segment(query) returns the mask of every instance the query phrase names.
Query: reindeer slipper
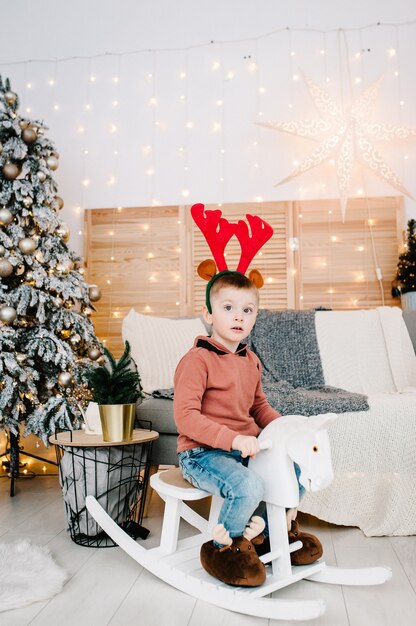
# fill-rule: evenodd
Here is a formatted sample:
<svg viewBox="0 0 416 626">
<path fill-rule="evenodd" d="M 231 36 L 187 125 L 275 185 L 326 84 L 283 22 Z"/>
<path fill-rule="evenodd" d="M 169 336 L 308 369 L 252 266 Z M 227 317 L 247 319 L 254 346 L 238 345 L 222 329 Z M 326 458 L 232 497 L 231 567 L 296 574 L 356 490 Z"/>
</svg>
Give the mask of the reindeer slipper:
<svg viewBox="0 0 416 626">
<path fill-rule="evenodd" d="M 288 534 L 289 544 L 293 543 L 296 541 L 301 541 L 303 545 L 299 550 L 292 552 L 290 556 L 292 565 L 308 565 L 313 563 L 322 557 L 323 551 L 322 545 L 318 538 L 311 534 L 300 531 L 298 522 L 294 519 L 291 523 L 291 528 Z M 270 552 L 270 542 L 269 537 L 265 537 L 263 534 L 259 534 L 253 541 L 256 552 L 259 557 Z"/>
<path fill-rule="evenodd" d="M 296 541 L 302 541 L 302 548 L 291 553 L 291 561 L 292 565 L 305 565 L 313 563 L 322 557 L 323 551 L 322 545 L 318 538 L 311 534 L 300 531 L 298 521 L 292 521 L 291 529 L 288 534 L 289 538 L 289 543 L 292 543 Z"/>
<path fill-rule="evenodd" d="M 258 556 L 251 540 L 264 530 L 264 520 L 260 517 L 254 516 L 244 531 L 243 536 L 231 538 L 228 532 L 222 524 L 215 526 L 213 534 L 213 540 L 205 543 L 201 546 L 200 558 L 202 567 L 212 576 L 227 584 L 237 586 L 254 587 L 263 584 L 266 578 L 265 567 Z M 220 543 L 224 546 L 217 548 L 213 541 Z"/>
</svg>

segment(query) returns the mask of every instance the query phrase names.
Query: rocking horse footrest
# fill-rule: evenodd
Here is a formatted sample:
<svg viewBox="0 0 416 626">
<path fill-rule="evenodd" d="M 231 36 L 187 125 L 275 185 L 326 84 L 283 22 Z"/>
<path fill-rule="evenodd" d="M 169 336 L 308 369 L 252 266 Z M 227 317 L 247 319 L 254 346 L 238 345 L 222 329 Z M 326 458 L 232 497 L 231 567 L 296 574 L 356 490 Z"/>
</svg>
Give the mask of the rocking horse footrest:
<svg viewBox="0 0 416 626">
<path fill-rule="evenodd" d="M 260 557 L 260 561 L 264 564 L 270 563 L 280 558 L 282 554 L 282 550 L 275 550 L 277 551 L 272 551 L 265 554 Z M 297 541 L 289 545 L 289 552 L 291 553 L 302 548 L 303 546 L 301 541 Z"/>
<path fill-rule="evenodd" d="M 296 541 L 290 544 L 289 545 L 289 552 L 291 553 L 296 551 L 302 548 L 303 547 L 303 543 L 300 541 Z"/>
</svg>

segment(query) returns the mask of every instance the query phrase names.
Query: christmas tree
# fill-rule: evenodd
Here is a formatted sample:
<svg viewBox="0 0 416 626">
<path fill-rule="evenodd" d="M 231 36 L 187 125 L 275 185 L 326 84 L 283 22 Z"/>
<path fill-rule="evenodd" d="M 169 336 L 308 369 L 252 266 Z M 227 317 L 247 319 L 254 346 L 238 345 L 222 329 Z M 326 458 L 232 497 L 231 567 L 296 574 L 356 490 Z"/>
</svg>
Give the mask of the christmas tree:
<svg viewBox="0 0 416 626">
<path fill-rule="evenodd" d="M 25 434 L 34 433 L 46 443 L 49 435 L 57 429 L 71 430 L 80 426 L 84 401 L 88 392 L 86 374 L 96 360 L 101 359 L 102 345 L 96 337 L 90 317 L 93 307 L 91 303 L 99 299 L 100 291 L 96 285 L 86 285 L 82 260 L 68 248 L 69 230 L 58 214 L 64 203 L 58 195 L 53 175 L 59 164 L 59 155 L 46 134 L 47 128 L 40 121 L 30 121 L 18 115 L 19 98 L 11 89 L 9 80 L 2 81 L 0 75 L 0 428 L 7 429 L 16 442 L 19 435 L 19 424 L 26 423 Z"/>
<path fill-rule="evenodd" d="M 416 235 L 415 231 L 416 227 L 416 220 L 412 219 L 408 221 L 407 230 L 407 238 L 405 251 L 399 255 L 399 259 L 397 268 L 396 277 L 400 290 L 402 294 L 413 291 L 416 291 Z"/>
</svg>

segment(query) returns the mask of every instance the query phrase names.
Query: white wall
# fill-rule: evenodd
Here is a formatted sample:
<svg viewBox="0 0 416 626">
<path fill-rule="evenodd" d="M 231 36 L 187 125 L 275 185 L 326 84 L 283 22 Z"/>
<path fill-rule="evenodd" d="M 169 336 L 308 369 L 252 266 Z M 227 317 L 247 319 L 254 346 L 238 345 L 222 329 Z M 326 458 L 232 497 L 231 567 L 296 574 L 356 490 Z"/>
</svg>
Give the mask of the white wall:
<svg viewBox="0 0 416 626">
<path fill-rule="evenodd" d="M 56 178 L 65 204 L 63 215 L 72 230 L 71 246 L 82 252 L 83 208 L 202 202 L 227 202 L 327 197 L 338 197 L 336 167 L 325 164 L 282 186 L 274 186 L 291 172 L 295 161 L 302 161 L 314 147 L 313 142 L 255 126 L 257 120 L 320 119 L 299 70 L 326 90 L 333 100 L 347 111 L 352 101 L 378 77 L 383 76 L 371 120 L 416 128 L 416 10 L 413 0 L 352 0 L 348 2 L 329 0 L 209 0 L 103 0 L 36 0 L 0 1 L 1 26 L 0 51 L 0 74 L 11 77 L 13 89 L 21 95 L 21 111 L 30 118 L 44 119 L 62 159 Z M 416 139 L 376 143 L 378 150 L 407 188 L 416 197 Z M 356 165 L 349 194 L 396 194 L 394 188 Z M 407 217 L 416 215 L 415 200 L 406 200 Z M 158 105 L 148 104 L 154 97 Z M 394 47 L 394 57 L 387 52 Z"/>
</svg>

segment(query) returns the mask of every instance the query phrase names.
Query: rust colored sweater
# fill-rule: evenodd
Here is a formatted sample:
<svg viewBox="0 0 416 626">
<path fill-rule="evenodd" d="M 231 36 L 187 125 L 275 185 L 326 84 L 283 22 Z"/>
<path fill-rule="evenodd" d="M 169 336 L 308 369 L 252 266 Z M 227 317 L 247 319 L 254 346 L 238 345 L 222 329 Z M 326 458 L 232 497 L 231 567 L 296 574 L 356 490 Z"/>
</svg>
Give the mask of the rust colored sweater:
<svg viewBox="0 0 416 626">
<path fill-rule="evenodd" d="M 237 435 L 257 436 L 262 428 L 278 417 L 279 413 L 270 406 L 262 389 L 261 380 L 261 365 L 257 356 L 242 343 L 234 353 L 212 339 L 201 336 L 196 338 L 193 348 L 182 358 L 177 367 L 174 379 L 174 416 L 178 432 L 178 452 L 200 446 L 230 450 L 232 442 Z"/>
</svg>

